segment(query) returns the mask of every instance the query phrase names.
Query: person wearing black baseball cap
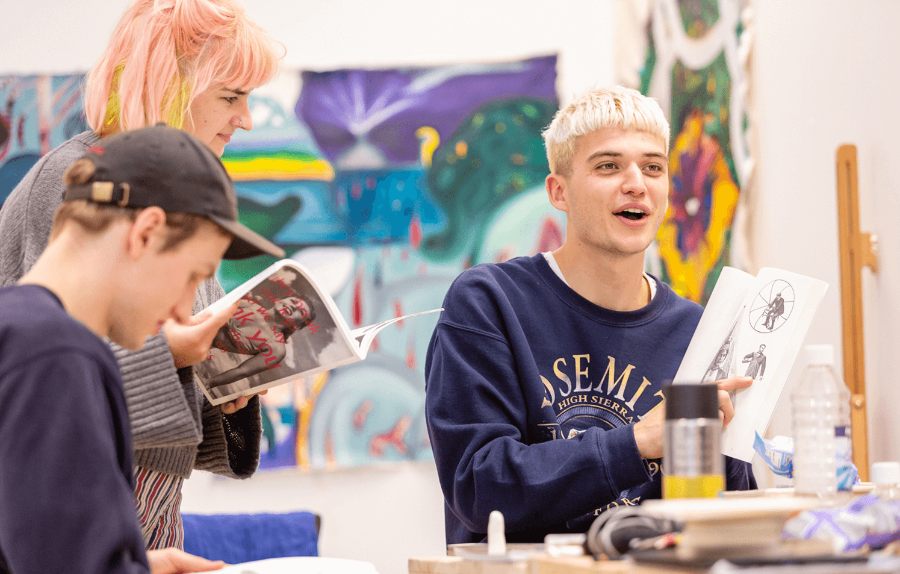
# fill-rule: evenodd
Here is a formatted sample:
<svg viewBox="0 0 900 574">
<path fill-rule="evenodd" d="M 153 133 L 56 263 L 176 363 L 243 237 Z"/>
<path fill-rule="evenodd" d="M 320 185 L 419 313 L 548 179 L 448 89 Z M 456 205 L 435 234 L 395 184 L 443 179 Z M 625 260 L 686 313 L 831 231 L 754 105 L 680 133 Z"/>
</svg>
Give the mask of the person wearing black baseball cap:
<svg viewBox="0 0 900 574">
<path fill-rule="evenodd" d="M 275 78 L 286 48 L 255 22 L 240 0 L 128 0 L 103 52 L 84 79 L 83 115 L 89 129 L 59 144 L 32 166 L 6 199 L 0 212 L 0 286 L 13 285 L 34 265 L 47 244 L 54 215 L 63 198 L 63 172 L 89 149 L 113 135 L 163 122 L 196 136 L 219 157 L 238 132 L 253 130 L 252 92 Z M 195 470 L 204 470 L 228 478 L 250 478 L 258 466 L 262 423 L 259 399 L 244 396 L 214 408 L 186 382 L 186 368 L 206 358 L 209 341 L 222 324 L 214 316 L 181 325 L 171 321 L 137 353 L 113 347 L 122 372 L 134 446 L 135 500 L 147 548 L 180 547 L 184 541 L 180 509 L 183 481 Z M 203 310 L 225 294 L 215 277 L 199 287 L 193 310 Z"/>
<path fill-rule="evenodd" d="M 89 149 L 80 161 L 90 163 L 94 171 L 88 182 L 68 184 L 62 201 L 86 200 L 94 203 L 135 208 L 155 206 L 171 212 L 197 215 L 212 221 L 232 235 L 232 241 L 224 256 L 225 259 L 243 259 L 264 254 L 282 258 L 285 251 L 238 222 L 237 217 L 237 198 L 233 183 L 220 160 L 198 139 L 183 131 L 160 123 L 153 127 L 122 133 L 100 141 Z"/>
<path fill-rule="evenodd" d="M 104 337 L 128 350 L 136 350 L 167 321 L 189 322 L 198 284 L 214 274 L 221 258 L 241 258 L 264 253 L 282 257 L 281 249 L 238 223 L 235 189 L 220 161 L 200 140 L 181 130 L 160 125 L 115 135 L 101 141 L 66 171 L 66 194 L 56 215 L 48 247 L 16 286 L 0 288 L 0 402 L 4 409 L 0 428 L 0 572 L 177 572 L 214 570 L 224 565 L 171 549 L 146 551 L 135 511 L 131 435 L 119 365 Z"/>
</svg>

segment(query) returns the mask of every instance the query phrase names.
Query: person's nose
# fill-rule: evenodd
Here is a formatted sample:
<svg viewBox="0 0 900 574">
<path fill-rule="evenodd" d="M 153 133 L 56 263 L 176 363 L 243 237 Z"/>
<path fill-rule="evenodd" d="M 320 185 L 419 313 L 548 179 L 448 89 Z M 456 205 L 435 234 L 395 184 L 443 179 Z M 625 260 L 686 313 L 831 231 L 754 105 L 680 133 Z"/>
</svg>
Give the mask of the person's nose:
<svg viewBox="0 0 900 574">
<path fill-rule="evenodd" d="M 239 111 L 239 113 L 232 118 L 232 125 L 237 128 L 249 131 L 253 129 L 253 122 L 248 103 L 247 101 L 243 102 L 242 107 Z"/>
<path fill-rule="evenodd" d="M 192 316 L 193 303 L 196 296 L 196 288 L 192 289 L 188 289 L 171 309 L 170 314 L 172 319 L 181 324 L 186 324 Z"/>
<path fill-rule="evenodd" d="M 630 164 L 624 171 L 624 178 L 622 186 L 623 193 L 638 195 L 642 195 L 648 191 L 644 180 L 644 176 L 640 167 L 636 164 Z"/>
</svg>

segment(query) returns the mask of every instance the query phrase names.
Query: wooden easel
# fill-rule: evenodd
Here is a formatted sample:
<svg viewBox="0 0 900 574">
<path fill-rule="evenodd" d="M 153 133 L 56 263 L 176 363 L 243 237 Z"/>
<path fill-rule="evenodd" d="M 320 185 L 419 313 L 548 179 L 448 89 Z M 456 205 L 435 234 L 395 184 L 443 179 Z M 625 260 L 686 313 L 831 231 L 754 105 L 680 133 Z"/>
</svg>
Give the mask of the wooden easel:
<svg viewBox="0 0 900 574">
<path fill-rule="evenodd" d="M 853 458 L 861 480 L 868 481 L 867 419 L 866 415 L 863 316 L 863 304 L 861 280 L 862 268 L 869 266 L 874 273 L 878 270 L 875 239 L 871 234 L 859 231 L 858 179 L 857 174 L 857 151 L 855 145 L 842 145 L 836 150 L 840 256 L 844 378 L 851 393 L 851 425 Z"/>
</svg>

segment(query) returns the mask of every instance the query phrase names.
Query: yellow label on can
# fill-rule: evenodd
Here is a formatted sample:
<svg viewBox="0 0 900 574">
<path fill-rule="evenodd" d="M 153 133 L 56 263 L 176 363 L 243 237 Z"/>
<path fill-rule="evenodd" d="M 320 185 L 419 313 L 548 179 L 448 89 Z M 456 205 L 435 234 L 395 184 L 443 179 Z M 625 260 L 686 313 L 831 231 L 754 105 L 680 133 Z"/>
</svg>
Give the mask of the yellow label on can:
<svg viewBox="0 0 900 574">
<path fill-rule="evenodd" d="M 717 497 L 719 492 L 725 489 L 725 483 L 723 475 L 702 475 L 693 477 L 671 476 L 663 476 L 663 498 L 698 498 Z"/>
</svg>

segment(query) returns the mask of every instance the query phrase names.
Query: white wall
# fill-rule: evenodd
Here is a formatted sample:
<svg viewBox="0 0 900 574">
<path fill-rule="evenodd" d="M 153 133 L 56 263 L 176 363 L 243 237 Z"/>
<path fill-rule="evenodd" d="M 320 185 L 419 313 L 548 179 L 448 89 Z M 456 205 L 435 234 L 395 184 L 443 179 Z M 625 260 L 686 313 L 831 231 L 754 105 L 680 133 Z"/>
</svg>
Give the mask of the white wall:
<svg viewBox="0 0 900 574">
<path fill-rule="evenodd" d="M 790 269 L 827 280 L 832 285 L 810 333 L 809 342 L 840 344 L 840 307 L 836 228 L 834 152 L 841 142 L 859 145 L 862 229 L 880 234 L 882 271 L 867 280 L 866 324 L 871 459 L 900 459 L 899 393 L 893 390 L 893 341 L 900 339 L 900 310 L 892 294 L 900 292 L 900 240 L 900 172 L 894 167 L 892 153 L 900 127 L 895 101 L 900 88 L 895 58 L 900 52 L 900 37 L 892 30 L 900 18 L 900 3 L 890 0 L 753 0 L 756 11 L 755 73 L 756 121 L 759 139 L 759 175 L 752 226 L 756 264 Z M 560 55 L 558 91 L 563 99 L 591 84 L 612 81 L 612 0 L 459 0 L 452 2 L 337 0 L 328 1 L 244 0 L 250 14 L 288 46 L 286 69 L 325 69 L 354 66 L 371 67 L 512 59 L 554 52 Z M 307 474 L 291 471 L 263 473 L 245 482 L 228 481 L 197 473 L 185 487 L 184 509 L 196 512 L 238 512 L 310 509 L 323 515 L 322 555 L 372 561 L 382 574 L 403 574 L 408 556 L 443 553 L 443 515 L 433 464 L 408 465 Z M 102 49 L 125 3 L 120 0 L 95 0 L 75 8 L 59 0 L 6 1 L 3 14 L 9 24 L 0 38 L 0 73 L 63 73 L 87 70 Z M 774 429 L 779 434 L 789 434 L 787 410 L 779 408 Z"/>
<path fill-rule="evenodd" d="M 563 100 L 595 83 L 606 84 L 612 79 L 612 0 L 567 0 L 563 11 L 547 0 L 460 0 L 436 2 L 418 2 L 414 0 L 330 0 L 326 1 L 244 0 L 244 4 L 251 17 L 287 46 L 284 69 L 325 70 L 346 67 L 383 67 L 403 65 L 498 61 L 555 53 L 559 55 L 559 92 Z M 58 0 L 5 1 L 3 18 L 11 24 L 0 37 L 0 73 L 65 73 L 89 70 L 105 46 L 116 21 L 129 2 L 122 0 L 94 0 L 77 8 Z"/>
<path fill-rule="evenodd" d="M 840 144 L 851 143 L 858 147 L 861 229 L 879 235 L 881 269 L 877 276 L 864 272 L 866 364 L 870 460 L 900 460 L 900 421 L 896 416 L 900 402 L 894 378 L 895 341 L 900 340 L 900 311 L 895 295 L 900 292 L 900 176 L 894 155 L 900 126 L 898 107 L 900 74 L 894 60 L 900 52 L 900 38 L 892 27 L 900 18 L 900 3 L 890 0 L 855 2 L 851 0 L 754 0 L 756 29 L 754 69 L 759 176 L 752 227 L 757 265 L 780 267 L 827 280 L 831 285 L 809 333 L 808 343 L 830 343 L 841 349 L 840 269 L 838 248 L 835 152 Z M 789 402 L 781 400 L 771 432 L 789 435 Z M 785 393 L 798 381 L 803 361 L 798 360 Z"/>
</svg>

